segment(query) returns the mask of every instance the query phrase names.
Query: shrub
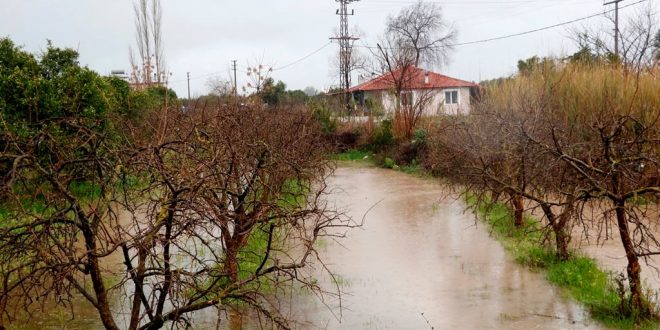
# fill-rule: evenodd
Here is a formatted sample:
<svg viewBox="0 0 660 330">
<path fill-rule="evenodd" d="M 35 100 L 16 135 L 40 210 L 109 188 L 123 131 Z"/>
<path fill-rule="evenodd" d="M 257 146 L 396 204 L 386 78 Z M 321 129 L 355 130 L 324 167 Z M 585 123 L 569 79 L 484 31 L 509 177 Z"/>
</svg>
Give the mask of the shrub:
<svg viewBox="0 0 660 330">
<path fill-rule="evenodd" d="M 374 131 L 372 135 L 369 140 L 369 144 L 371 148 L 375 151 L 381 151 L 393 145 L 395 141 L 392 131 L 392 119 L 387 119 L 382 121 L 378 127 Z"/>
</svg>

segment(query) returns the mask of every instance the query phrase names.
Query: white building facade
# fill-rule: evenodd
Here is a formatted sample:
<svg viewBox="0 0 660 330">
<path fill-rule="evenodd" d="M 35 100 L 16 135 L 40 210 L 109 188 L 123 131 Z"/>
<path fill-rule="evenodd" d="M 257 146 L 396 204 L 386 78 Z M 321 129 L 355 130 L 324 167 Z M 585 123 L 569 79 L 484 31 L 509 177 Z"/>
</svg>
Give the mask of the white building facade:
<svg viewBox="0 0 660 330">
<path fill-rule="evenodd" d="M 358 85 L 350 89 L 359 108 L 368 113 L 378 108 L 386 114 L 392 114 L 397 108 L 397 101 L 401 107 L 411 106 L 418 107 L 423 116 L 448 115 L 464 115 L 469 114 L 474 97 L 479 93 L 479 85 L 417 68 L 410 68 L 399 81 L 396 73 L 388 73 L 376 78 Z M 397 85 L 401 87 L 401 97 L 397 99 L 395 90 Z"/>
</svg>

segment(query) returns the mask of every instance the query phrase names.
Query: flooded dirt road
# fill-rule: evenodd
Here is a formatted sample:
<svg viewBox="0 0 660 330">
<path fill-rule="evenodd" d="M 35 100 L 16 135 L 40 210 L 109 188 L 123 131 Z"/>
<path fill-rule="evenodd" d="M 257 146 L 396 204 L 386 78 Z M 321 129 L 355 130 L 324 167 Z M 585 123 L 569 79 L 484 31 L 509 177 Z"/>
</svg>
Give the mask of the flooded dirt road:
<svg viewBox="0 0 660 330">
<path fill-rule="evenodd" d="M 330 181 L 334 193 L 329 196 L 331 204 L 344 210 L 357 220 L 364 218 L 364 227 L 347 232 L 347 237 L 336 242 L 328 240 L 319 243 L 319 251 L 330 269 L 337 275 L 336 282 L 342 289 L 341 310 L 337 299 L 328 296 L 323 304 L 314 296 L 293 289 L 288 316 L 298 321 L 293 326 L 298 329 L 432 329 L 589 329 L 601 329 L 600 325 L 590 320 L 586 311 L 563 294 L 561 290 L 548 284 L 544 277 L 516 264 L 482 224 L 476 222 L 473 215 L 464 212 L 462 202 L 447 198 L 442 186 L 434 181 L 421 179 L 394 171 L 368 167 L 340 167 Z M 18 329 L 102 329 L 93 310 L 84 302 L 75 313 L 78 319 L 71 321 L 68 311 L 37 315 L 28 324 L 22 323 Z M 193 329 L 216 329 L 218 315 L 213 308 L 192 316 Z M 319 283 L 327 288 L 333 285 L 327 276 L 319 275 Z M 242 328 L 253 329 L 258 325 L 244 319 Z M 237 329 L 224 320 L 218 328 Z M 115 306 L 128 302 L 115 298 Z"/>
<path fill-rule="evenodd" d="M 292 313 L 300 322 L 300 328 L 339 329 L 482 329 L 599 329 L 599 325 L 591 321 L 583 308 L 566 297 L 563 292 L 547 283 L 542 274 L 532 272 L 516 264 L 480 223 L 476 224 L 473 215 L 463 212 L 463 204 L 450 198 L 441 198 L 446 194 L 439 184 L 389 170 L 359 167 L 339 167 L 331 183 L 336 192 L 332 197 L 337 206 L 346 209 L 353 218 L 360 219 L 368 211 L 363 228 L 349 232 L 340 244 L 333 242 L 324 245 L 321 250 L 328 265 L 339 277 L 338 282 L 343 288 L 341 321 L 328 308 L 312 299 L 300 295 Z M 336 307 L 337 301 L 325 302 Z"/>
</svg>

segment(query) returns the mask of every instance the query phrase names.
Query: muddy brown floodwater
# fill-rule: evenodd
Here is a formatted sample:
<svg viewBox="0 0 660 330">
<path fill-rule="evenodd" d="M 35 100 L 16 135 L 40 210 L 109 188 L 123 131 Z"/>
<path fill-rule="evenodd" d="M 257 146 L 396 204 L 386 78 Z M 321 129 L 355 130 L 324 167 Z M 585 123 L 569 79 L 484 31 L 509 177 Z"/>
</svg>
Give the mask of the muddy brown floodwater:
<svg viewBox="0 0 660 330">
<path fill-rule="evenodd" d="M 541 275 L 516 264 L 500 245 L 470 213 L 465 213 L 462 202 L 442 197 L 447 195 L 440 184 L 393 171 L 367 167 L 339 167 L 329 183 L 335 192 L 329 196 L 331 204 L 346 211 L 355 219 L 365 219 L 363 228 L 348 231 L 347 237 L 338 242 L 327 240 L 318 245 L 321 255 L 335 275 L 342 291 L 340 311 L 339 300 L 329 297 L 323 303 L 313 295 L 293 289 L 287 316 L 297 320 L 293 327 L 301 329 L 432 329 L 602 329 L 602 327 L 590 319 L 584 308 L 569 299 L 562 290 L 552 286 Z M 67 315 L 59 315 L 61 322 L 53 322 L 53 314 L 45 313 L 19 328 L 34 329 L 87 329 L 101 328 L 98 322 L 66 321 Z M 215 329 L 217 313 L 209 310 L 192 316 L 194 328 Z M 319 272 L 319 284 L 331 287 L 330 279 Z M 93 318 L 93 310 L 77 311 L 84 319 Z M 244 319 L 245 328 L 255 328 Z M 228 326 L 225 320 L 219 328 Z"/>
<path fill-rule="evenodd" d="M 363 228 L 351 231 L 338 243 L 323 244 L 321 251 L 328 265 L 339 277 L 343 291 L 341 320 L 338 319 L 338 310 L 327 307 L 313 299 L 299 296 L 291 315 L 300 321 L 300 328 L 335 329 L 465 329 L 598 329 L 603 328 L 591 320 L 583 307 L 567 298 L 565 292 L 549 284 L 542 274 L 535 273 L 515 263 L 481 224 L 475 222 L 474 216 L 465 212 L 462 202 L 442 197 L 447 195 L 440 184 L 389 170 L 361 167 L 340 167 L 331 181 L 336 193 L 332 195 L 333 202 L 358 220 L 366 214 Z M 337 300 L 326 304 L 337 306 Z"/>
</svg>

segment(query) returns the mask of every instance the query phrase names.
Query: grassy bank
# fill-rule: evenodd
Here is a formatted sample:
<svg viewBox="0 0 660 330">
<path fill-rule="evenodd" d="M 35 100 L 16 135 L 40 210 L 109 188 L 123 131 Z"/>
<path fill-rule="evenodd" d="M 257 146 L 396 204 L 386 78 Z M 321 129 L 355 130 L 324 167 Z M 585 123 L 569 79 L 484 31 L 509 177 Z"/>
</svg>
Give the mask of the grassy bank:
<svg viewBox="0 0 660 330">
<path fill-rule="evenodd" d="M 369 162 L 373 162 L 374 160 L 372 153 L 366 151 L 356 150 L 348 150 L 348 151 L 341 153 L 331 155 L 331 159 L 339 161 L 349 161 L 354 162 L 358 161 Z"/>
<path fill-rule="evenodd" d="M 415 176 L 426 178 L 431 177 L 431 176 L 421 165 L 416 162 L 406 165 L 399 166 L 394 160 L 388 157 L 380 155 L 376 155 L 368 151 L 354 150 L 350 150 L 345 152 L 331 155 L 331 159 L 344 162 L 357 163 L 391 169 Z"/>
<path fill-rule="evenodd" d="M 467 202 L 489 227 L 494 235 L 517 262 L 545 274 L 548 281 L 566 290 L 571 297 L 586 307 L 594 318 L 609 327 L 621 329 L 658 329 L 659 323 L 649 322 L 639 325 L 635 325 L 634 316 L 625 316 L 623 300 L 624 297 L 611 274 L 599 268 L 594 259 L 574 253 L 567 262 L 557 259 L 554 250 L 541 245 L 542 235 L 539 221 L 528 217 L 525 228 L 515 228 L 513 220 L 513 214 L 505 205 L 499 204 L 488 206 L 481 204 L 477 205 L 476 199 L 468 195 Z"/>
</svg>

